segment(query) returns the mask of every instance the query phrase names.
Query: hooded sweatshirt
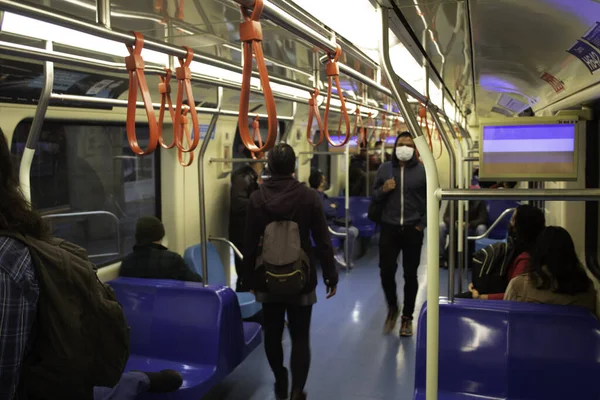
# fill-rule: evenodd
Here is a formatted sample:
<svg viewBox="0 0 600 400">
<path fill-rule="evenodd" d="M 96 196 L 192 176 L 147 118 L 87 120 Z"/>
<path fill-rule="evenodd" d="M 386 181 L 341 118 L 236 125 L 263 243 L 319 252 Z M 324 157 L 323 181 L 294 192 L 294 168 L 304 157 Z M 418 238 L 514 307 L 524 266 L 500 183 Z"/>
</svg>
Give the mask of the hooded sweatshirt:
<svg viewBox="0 0 600 400">
<path fill-rule="evenodd" d="M 391 161 L 383 163 L 378 170 L 373 187 L 373 200 L 383 202 L 382 222 L 390 225 L 419 227 L 422 231 L 426 226 L 426 180 L 425 169 L 416 156 L 416 151 L 411 160 L 402 165 L 396 156 L 395 151 L 398 144 L 398 138 L 395 143 Z M 383 193 L 383 186 L 386 180 L 393 177 L 396 183 L 396 188 L 388 193 Z"/>
<path fill-rule="evenodd" d="M 244 289 L 257 291 L 257 300 L 265 302 L 288 302 L 306 305 L 316 302 L 315 289 L 317 285 L 317 278 L 315 256 L 311 243 L 311 235 L 314 240 L 316 252 L 323 270 L 323 278 L 327 286 L 335 286 L 338 282 L 338 273 L 334 263 L 333 250 L 328 230 L 328 224 L 323 209 L 322 202 L 317 192 L 290 176 L 274 175 L 262 184 L 263 197 L 261 191 L 255 191 L 250 197 L 245 234 L 244 257 L 241 280 L 241 284 Z M 302 249 L 306 252 L 310 261 L 310 275 L 308 283 L 300 296 L 287 296 L 284 300 L 267 294 L 264 277 L 259 277 L 255 270 L 256 259 L 258 254 L 260 239 L 269 223 L 287 217 L 298 224 Z"/>
</svg>

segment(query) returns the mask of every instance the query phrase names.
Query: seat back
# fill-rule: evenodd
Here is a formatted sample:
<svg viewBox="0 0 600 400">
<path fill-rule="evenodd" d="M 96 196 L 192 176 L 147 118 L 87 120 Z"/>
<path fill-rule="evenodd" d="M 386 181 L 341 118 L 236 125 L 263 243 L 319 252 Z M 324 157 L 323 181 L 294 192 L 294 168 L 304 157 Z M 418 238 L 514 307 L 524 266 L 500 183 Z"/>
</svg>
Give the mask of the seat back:
<svg viewBox="0 0 600 400">
<path fill-rule="evenodd" d="M 230 288 L 219 286 L 203 287 L 202 283 L 136 278 L 118 278 L 108 283 L 116 292 L 118 300 L 122 304 L 126 319 L 131 329 L 130 336 L 130 353 L 152 358 L 191 364 L 214 365 L 219 372 L 229 373 L 243 360 L 244 335 L 239 305 L 235 294 Z"/>
<path fill-rule="evenodd" d="M 208 278 L 207 282 L 211 285 L 229 286 L 227 284 L 224 267 L 215 246 L 209 242 L 206 245 L 207 250 L 208 270 Z M 184 259 L 187 265 L 194 271 L 201 276 L 203 275 L 202 260 L 201 252 L 202 247 L 201 243 L 196 245 L 191 246 L 186 249 L 184 253 Z"/>
<path fill-rule="evenodd" d="M 477 301 L 456 299 L 453 305 L 441 298 L 439 320 L 439 392 L 458 394 L 465 397 L 540 400 L 573 398 L 575 394 L 580 398 L 600 398 L 600 387 L 594 382 L 600 371 L 600 322 L 584 308 L 498 301 Z M 427 308 L 424 304 L 419 319 L 419 328 L 417 334 L 417 354 L 415 384 L 415 395 L 422 395 L 425 389 L 426 333 L 426 322 Z"/>
<path fill-rule="evenodd" d="M 506 209 L 517 208 L 521 204 L 517 201 L 511 200 L 495 200 L 493 201 L 486 201 L 486 205 L 488 213 L 488 227 L 492 225 Z M 508 226 L 512 217 L 512 214 L 507 214 L 502 220 L 490 233 L 488 237 L 489 239 L 506 240 L 508 233 Z"/>
</svg>

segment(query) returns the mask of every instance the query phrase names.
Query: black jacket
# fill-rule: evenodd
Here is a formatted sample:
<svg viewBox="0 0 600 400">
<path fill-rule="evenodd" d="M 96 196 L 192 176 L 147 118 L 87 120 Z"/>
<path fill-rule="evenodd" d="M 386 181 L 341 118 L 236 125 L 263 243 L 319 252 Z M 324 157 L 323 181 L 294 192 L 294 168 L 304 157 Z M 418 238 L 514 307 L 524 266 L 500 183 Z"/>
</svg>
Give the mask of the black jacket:
<svg viewBox="0 0 600 400">
<path fill-rule="evenodd" d="M 301 247 L 309 256 L 311 267 L 311 275 L 307 286 L 303 294 L 313 293 L 317 285 L 317 275 L 315 265 L 315 256 L 312 249 L 311 238 L 312 234 L 323 271 L 324 282 L 329 286 L 337 286 L 338 278 L 338 273 L 334 263 L 333 250 L 328 230 L 328 226 L 321 200 L 316 191 L 299 182 L 291 176 L 281 176 L 275 175 L 262 184 L 266 201 L 263 201 L 260 191 L 256 191 L 251 195 L 248 210 L 248 216 L 245 233 L 246 239 L 243 252 L 244 258 L 242 272 L 242 287 L 246 290 L 253 290 L 263 293 L 267 291 L 263 279 L 255 274 L 255 267 L 260 239 L 267 225 L 279 217 L 288 216 L 299 225 Z"/>
<path fill-rule="evenodd" d="M 120 276 L 125 277 L 159 279 L 167 279 L 197 282 L 202 282 L 202 278 L 188 267 L 182 257 L 178 254 L 169 250 L 164 246 L 157 244 L 151 244 L 149 245 L 135 245 L 132 253 L 125 257 L 121 265 L 120 272 Z"/>
<path fill-rule="evenodd" d="M 231 178 L 230 214 L 229 225 L 229 238 L 237 247 L 242 247 L 244 242 L 244 231 L 246 223 L 248 205 L 250 196 L 258 187 L 257 179 L 258 175 L 249 165 L 245 165 L 232 173 Z"/>
<path fill-rule="evenodd" d="M 392 157 L 392 161 L 383 163 L 378 170 L 373 187 L 373 198 L 384 203 L 382 218 L 383 222 L 391 225 L 416 226 L 422 229 L 426 228 L 426 178 L 424 166 L 417 158 L 415 153 L 412 159 L 403 166 L 401 166 L 394 153 Z M 383 193 L 383 186 L 386 180 L 392 177 L 396 180 L 396 188 L 388 193 Z"/>
</svg>

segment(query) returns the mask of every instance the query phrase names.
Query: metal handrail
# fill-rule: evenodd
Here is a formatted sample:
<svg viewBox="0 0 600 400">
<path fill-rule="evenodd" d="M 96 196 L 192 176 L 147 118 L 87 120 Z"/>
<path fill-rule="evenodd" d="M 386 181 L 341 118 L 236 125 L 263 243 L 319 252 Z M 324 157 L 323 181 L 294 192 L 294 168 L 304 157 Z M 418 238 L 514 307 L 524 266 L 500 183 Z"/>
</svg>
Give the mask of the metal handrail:
<svg viewBox="0 0 600 400">
<path fill-rule="evenodd" d="M 239 249 L 229 240 L 227 238 L 219 237 L 209 236 L 208 240 L 210 241 L 226 243 L 234 252 L 240 260 L 243 260 L 243 255 Z"/>
<path fill-rule="evenodd" d="M 329 226 L 328 229 L 330 234 L 337 237 L 347 237 L 347 233 L 343 233 L 337 232 L 334 230 Z"/>
<path fill-rule="evenodd" d="M 106 215 L 110 217 L 115 223 L 117 234 L 116 236 L 117 240 L 117 249 L 118 253 L 110 253 L 98 255 L 90 255 L 87 257 L 94 258 L 115 255 L 122 256 L 121 247 L 120 222 L 118 217 L 114 214 L 110 212 L 106 211 L 89 211 L 85 212 L 64 213 L 43 215 L 42 218 L 45 219 L 66 218 L 84 216 L 102 215 Z"/>
<path fill-rule="evenodd" d="M 507 215 L 516 211 L 516 208 L 510 208 L 505 210 L 501 213 L 501 214 L 487 230 L 482 235 L 476 236 L 470 236 L 469 235 L 468 240 L 479 240 L 488 237 L 489 235 L 495 228 L 504 218 Z"/>
</svg>

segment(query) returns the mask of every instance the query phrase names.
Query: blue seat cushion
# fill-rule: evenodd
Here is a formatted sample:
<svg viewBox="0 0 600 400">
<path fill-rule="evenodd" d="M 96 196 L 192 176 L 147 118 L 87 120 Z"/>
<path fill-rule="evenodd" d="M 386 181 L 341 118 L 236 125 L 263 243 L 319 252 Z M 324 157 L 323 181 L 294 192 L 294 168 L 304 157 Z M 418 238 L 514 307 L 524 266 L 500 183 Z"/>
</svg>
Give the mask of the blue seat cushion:
<svg viewBox="0 0 600 400">
<path fill-rule="evenodd" d="M 261 303 L 257 302 L 255 297 L 252 293 L 246 292 L 236 292 L 241 311 L 242 318 L 246 319 L 251 317 L 258 313 L 262 308 Z"/>
<path fill-rule="evenodd" d="M 261 328 L 260 324 L 252 322 L 243 322 L 244 340 L 245 344 L 244 351 L 244 358 L 254 350 L 261 342 Z"/>
<path fill-rule="evenodd" d="M 138 396 L 137 399 L 151 399 L 160 397 L 162 399 L 193 400 L 199 399 L 208 393 L 210 390 L 220 379 L 217 375 L 215 366 L 207 365 L 183 364 L 180 362 L 149 358 L 143 356 L 131 355 L 126 366 L 125 372 L 137 371 L 156 372 L 166 369 L 171 369 L 181 373 L 184 382 L 178 391 L 162 395 L 148 393 Z"/>
</svg>

